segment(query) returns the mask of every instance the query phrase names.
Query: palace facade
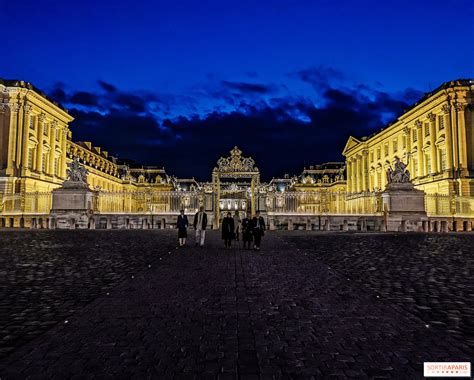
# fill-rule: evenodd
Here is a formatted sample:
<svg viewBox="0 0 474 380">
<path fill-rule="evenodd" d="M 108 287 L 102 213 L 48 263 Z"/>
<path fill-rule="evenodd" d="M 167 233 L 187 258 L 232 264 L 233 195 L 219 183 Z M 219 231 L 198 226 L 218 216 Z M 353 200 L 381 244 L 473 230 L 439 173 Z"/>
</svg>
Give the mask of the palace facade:
<svg viewBox="0 0 474 380">
<path fill-rule="evenodd" d="M 474 80 L 457 80 L 445 83 L 433 91 L 427 94 L 388 126 L 370 136 L 356 137 L 350 136 L 343 152 L 347 165 L 347 191 L 354 194 L 384 190 L 387 183 L 386 173 L 396 157 L 408 164 L 411 179 L 415 186 L 429 194 L 453 194 L 470 197 L 474 195 L 474 120 L 471 112 L 474 95 Z"/>
<path fill-rule="evenodd" d="M 181 208 L 192 215 L 202 204 L 216 228 L 223 213 L 230 210 L 251 213 L 261 210 L 273 228 L 339 229 L 381 229 L 384 212 L 381 201 L 381 194 L 387 183 L 386 172 L 396 157 L 407 163 L 413 184 L 426 193 L 426 208 L 429 218 L 443 220 L 444 226 L 433 224 L 432 230 L 471 229 L 474 216 L 474 127 L 471 109 L 473 101 L 474 80 L 460 80 L 448 82 L 426 95 L 396 120 L 375 134 L 363 137 L 350 137 L 343 152 L 347 162 L 333 162 L 305 167 L 300 175 L 285 175 L 265 183 L 260 181 L 260 172 L 255 162 L 236 147 L 226 156 L 218 160 L 210 182 L 199 182 L 194 179 L 179 179 L 166 173 L 164 168 L 147 166 L 128 160 L 121 160 L 89 142 L 74 142 L 69 125 L 73 119 L 65 109 L 28 82 L 0 80 L 0 227 L 51 227 L 52 191 L 60 187 L 67 178 L 66 170 L 70 162 L 77 159 L 88 170 L 87 183 L 95 198 L 90 207 L 91 225 L 103 228 L 163 228 L 172 222 Z"/>
</svg>

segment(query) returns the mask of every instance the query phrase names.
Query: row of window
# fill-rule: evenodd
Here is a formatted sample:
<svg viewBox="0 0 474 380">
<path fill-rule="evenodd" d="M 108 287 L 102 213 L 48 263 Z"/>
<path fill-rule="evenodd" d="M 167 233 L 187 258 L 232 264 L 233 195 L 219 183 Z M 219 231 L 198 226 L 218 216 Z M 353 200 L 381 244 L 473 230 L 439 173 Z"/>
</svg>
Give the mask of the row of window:
<svg viewBox="0 0 474 380">
<path fill-rule="evenodd" d="M 43 122 L 42 125 L 42 132 L 44 136 L 49 136 L 50 130 L 51 130 L 50 126 L 47 122 Z M 36 126 L 35 120 L 36 116 L 31 115 L 30 118 L 29 125 L 30 129 L 35 130 L 35 126 Z M 59 142 L 60 140 L 60 135 L 61 134 L 57 133 L 55 135 L 55 140 Z"/>
<path fill-rule="evenodd" d="M 428 153 L 423 154 L 423 160 L 422 164 L 424 169 L 423 171 L 425 175 L 428 174 L 433 174 L 439 171 L 437 170 L 443 171 L 447 169 L 447 162 L 446 149 L 442 148 L 436 150 L 438 161 L 438 168 L 432 168 L 432 156 Z M 377 188 L 381 188 L 386 184 L 382 182 L 383 176 L 383 171 L 374 171 L 370 177 L 369 175 L 370 185 L 370 189 L 372 190 L 377 187 Z M 411 158 L 412 162 L 413 171 L 410 177 L 415 178 L 421 174 L 417 155 Z"/>
<path fill-rule="evenodd" d="M 445 128 L 445 118 L 441 114 L 438 118 L 438 130 L 441 130 Z M 398 143 L 398 139 L 392 140 L 392 152 L 397 153 L 399 148 Z M 389 144 L 388 142 L 383 145 L 383 153 L 384 157 L 388 157 L 390 153 L 389 150 Z M 430 136 L 430 127 L 429 123 L 425 123 L 424 128 L 424 133 L 425 137 Z M 378 147 L 375 151 L 377 161 L 380 160 L 382 155 L 382 148 Z M 412 141 L 417 143 L 418 138 L 418 134 L 417 129 L 414 129 L 412 133 Z M 403 135 L 402 138 L 402 148 L 405 149 L 407 148 L 407 136 Z M 374 151 L 370 151 L 370 163 L 374 163 Z"/>
<path fill-rule="evenodd" d="M 41 168 L 42 172 L 47 173 L 49 168 L 50 158 L 49 153 L 43 153 L 41 163 Z M 34 158 L 36 153 L 36 149 L 34 148 L 29 148 L 28 151 L 28 168 L 31 170 L 35 169 L 33 168 Z M 49 173 L 59 177 L 60 160 L 59 156 L 54 158 L 53 167 L 53 173 Z"/>
</svg>

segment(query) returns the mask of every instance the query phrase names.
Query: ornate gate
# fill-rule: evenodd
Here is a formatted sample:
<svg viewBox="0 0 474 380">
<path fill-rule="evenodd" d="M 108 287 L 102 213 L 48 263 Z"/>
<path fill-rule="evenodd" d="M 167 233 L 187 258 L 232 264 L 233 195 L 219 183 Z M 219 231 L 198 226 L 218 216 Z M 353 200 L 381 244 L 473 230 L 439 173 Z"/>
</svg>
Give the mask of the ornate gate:
<svg viewBox="0 0 474 380">
<path fill-rule="evenodd" d="M 256 210 L 256 191 L 258 188 L 260 180 L 260 174 L 259 170 L 255 165 L 255 161 L 249 157 L 242 157 L 242 151 L 235 147 L 230 151 L 230 156 L 226 158 L 222 157 L 218 160 L 217 165 L 213 170 L 212 177 L 214 200 L 214 228 L 219 228 L 221 210 L 227 209 L 240 210 L 247 209 L 247 198 L 250 198 L 250 210 L 253 215 Z M 223 179 L 228 179 L 239 180 L 250 179 L 250 187 L 235 182 L 226 187 Z M 234 199 L 225 198 L 229 194 L 233 194 L 238 197 Z"/>
</svg>

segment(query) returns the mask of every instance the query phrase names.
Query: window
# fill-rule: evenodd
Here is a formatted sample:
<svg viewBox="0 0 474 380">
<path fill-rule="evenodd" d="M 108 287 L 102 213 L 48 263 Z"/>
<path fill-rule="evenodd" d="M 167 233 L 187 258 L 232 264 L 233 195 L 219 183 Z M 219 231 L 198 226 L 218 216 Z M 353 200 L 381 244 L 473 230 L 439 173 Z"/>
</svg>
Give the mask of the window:
<svg viewBox="0 0 474 380">
<path fill-rule="evenodd" d="M 425 137 L 429 136 L 430 134 L 430 128 L 428 123 L 425 123 L 424 128 L 424 130 L 425 134 L 424 132 Z"/>
<path fill-rule="evenodd" d="M 414 177 L 417 177 L 418 175 L 418 162 L 417 158 L 413 157 L 413 163 L 414 173 Z"/>
<path fill-rule="evenodd" d="M 60 140 L 60 130 L 58 129 L 56 129 L 55 138 L 55 139 L 58 143 Z"/>
<path fill-rule="evenodd" d="M 426 170 L 426 174 L 430 174 L 432 173 L 431 162 L 431 156 L 429 154 L 425 154 Z"/>
<path fill-rule="evenodd" d="M 377 159 L 380 160 L 381 156 L 381 149 L 379 148 L 377 148 Z"/>
<path fill-rule="evenodd" d="M 29 148 L 28 151 L 28 167 L 30 170 L 33 169 L 33 164 L 34 152 L 34 148 Z"/>
<path fill-rule="evenodd" d="M 402 138 L 402 144 L 404 150 L 407 146 L 407 136 L 404 135 Z"/>
<path fill-rule="evenodd" d="M 53 173 L 56 177 L 58 174 L 58 158 L 56 157 L 54 158 L 53 167 Z"/>
<path fill-rule="evenodd" d="M 418 140 L 417 131 L 415 128 L 413 131 L 413 142 L 416 142 Z"/>
<path fill-rule="evenodd" d="M 384 146 L 384 155 L 387 156 L 389 155 L 389 147 L 387 142 Z"/>
<path fill-rule="evenodd" d="M 48 166 L 48 155 L 49 157 L 48 153 L 44 153 L 43 155 L 42 164 L 42 171 L 45 172 L 46 172 L 46 170 Z"/>
<path fill-rule="evenodd" d="M 43 125 L 43 133 L 46 137 L 48 134 L 48 125 L 49 124 L 45 123 Z"/>
<path fill-rule="evenodd" d="M 393 143 L 393 151 L 394 153 L 398 151 L 398 140 L 394 140 Z"/>
<path fill-rule="evenodd" d="M 373 163 L 374 161 L 374 153 L 372 150 L 370 153 L 370 162 Z"/>
<path fill-rule="evenodd" d="M 34 116 L 32 115 L 30 115 L 29 122 L 29 128 L 34 129 L 35 127 L 34 120 Z"/>
<path fill-rule="evenodd" d="M 438 116 L 438 129 L 441 130 L 445 128 L 445 120 L 443 115 L 439 115 L 441 116 Z"/>
<path fill-rule="evenodd" d="M 440 152 L 440 165 L 441 171 L 443 171 L 447 168 L 446 153 L 446 149 L 442 148 L 438 151 Z"/>
</svg>

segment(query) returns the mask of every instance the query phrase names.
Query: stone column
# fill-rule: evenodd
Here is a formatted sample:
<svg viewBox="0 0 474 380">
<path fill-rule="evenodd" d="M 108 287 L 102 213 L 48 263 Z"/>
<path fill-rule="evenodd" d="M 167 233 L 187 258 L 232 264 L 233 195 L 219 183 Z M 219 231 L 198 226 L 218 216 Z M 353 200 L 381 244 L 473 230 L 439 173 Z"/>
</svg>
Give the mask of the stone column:
<svg viewBox="0 0 474 380">
<path fill-rule="evenodd" d="M 353 163 L 353 168 L 352 172 L 353 180 L 352 192 L 355 193 L 357 192 L 357 187 L 358 175 L 357 177 L 358 165 L 357 159 L 355 156 L 353 159 L 352 165 Z"/>
<path fill-rule="evenodd" d="M 362 155 L 362 190 L 363 192 L 368 191 L 369 186 L 368 186 L 367 182 L 368 178 L 368 152 L 367 150 L 363 150 Z"/>
<path fill-rule="evenodd" d="M 67 129 L 65 128 L 59 128 L 57 132 L 58 133 L 60 134 L 60 138 L 61 154 L 60 160 L 59 177 L 64 178 L 66 178 L 66 171 L 67 163 L 66 165 L 67 149 Z"/>
<path fill-rule="evenodd" d="M 408 155 L 407 154 L 408 162 L 408 168 L 410 175 L 410 179 L 413 179 L 414 175 L 414 167 L 412 153 L 412 146 L 410 129 L 406 126 L 403 130 L 403 135 L 405 138 L 406 147 L 405 148 Z"/>
<path fill-rule="evenodd" d="M 55 175 L 54 170 L 55 149 L 55 134 L 58 133 L 57 128 L 57 122 L 55 121 L 51 124 L 49 140 L 50 143 L 49 162 L 48 172 L 53 176 Z"/>
<path fill-rule="evenodd" d="M 458 169 L 459 167 L 459 153 L 458 140 L 457 119 L 457 113 L 454 108 L 454 104 L 451 105 L 450 122 L 450 128 L 452 136 L 452 140 L 453 160 L 453 168 Z"/>
<path fill-rule="evenodd" d="M 9 121 L 8 123 L 10 131 L 8 135 L 8 145 L 7 162 L 7 166 L 6 175 L 16 176 L 16 171 L 15 166 L 17 166 L 15 161 L 15 153 L 17 146 L 17 141 L 16 137 L 17 133 L 17 117 L 20 107 L 18 102 L 8 103 L 9 117 Z"/>
<path fill-rule="evenodd" d="M 17 168 L 21 169 L 22 163 L 22 158 L 23 156 L 22 151 L 23 145 L 24 127 L 24 109 L 23 102 L 19 101 L 18 105 L 17 118 L 17 133 L 16 150 L 16 154 L 15 158 L 16 166 Z"/>
<path fill-rule="evenodd" d="M 457 144 L 459 148 L 459 167 L 463 169 L 463 173 L 461 174 L 465 174 L 464 172 L 467 171 L 468 166 L 467 147 L 467 141 L 465 121 L 465 112 L 466 104 L 459 101 L 455 103 L 455 110 L 456 110 L 458 137 Z"/>
<path fill-rule="evenodd" d="M 356 167 L 355 175 L 356 187 L 355 191 L 358 193 L 360 192 L 360 168 L 360 156 L 357 156 L 356 159 L 355 167 Z"/>
<path fill-rule="evenodd" d="M 424 163 L 422 137 L 423 139 L 423 135 L 422 124 L 418 119 L 415 123 L 415 132 L 417 135 L 417 145 L 418 167 L 418 177 L 422 177 L 425 176 Z"/>
<path fill-rule="evenodd" d="M 24 118 L 24 126 L 23 130 L 22 147 L 22 168 L 23 170 L 28 169 L 28 161 L 29 139 L 29 122 L 30 114 L 32 107 L 29 105 L 25 105 L 24 110 L 25 115 Z"/>
<path fill-rule="evenodd" d="M 41 173 L 42 172 L 43 150 L 43 124 L 45 121 L 45 116 L 44 114 L 40 114 L 36 122 L 36 128 L 38 144 L 37 148 L 36 157 L 36 163 L 35 167 L 36 171 Z"/>
<path fill-rule="evenodd" d="M 445 130 L 446 162 L 446 169 L 452 169 L 454 164 L 453 153 L 452 134 L 451 123 L 451 107 L 446 103 L 442 108 L 445 125 Z"/>
<path fill-rule="evenodd" d="M 430 134 L 430 147 L 431 165 L 432 173 L 437 173 L 438 171 L 438 157 L 436 145 L 436 117 L 433 113 L 429 113 L 428 115 Z"/>
<path fill-rule="evenodd" d="M 348 158 L 346 161 L 346 173 L 347 181 L 346 188 L 347 192 L 351 193 L 352 179 L 352 167 L 351 162 Z"/>
</svg>

